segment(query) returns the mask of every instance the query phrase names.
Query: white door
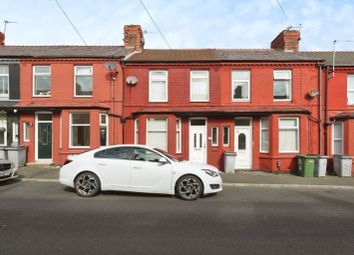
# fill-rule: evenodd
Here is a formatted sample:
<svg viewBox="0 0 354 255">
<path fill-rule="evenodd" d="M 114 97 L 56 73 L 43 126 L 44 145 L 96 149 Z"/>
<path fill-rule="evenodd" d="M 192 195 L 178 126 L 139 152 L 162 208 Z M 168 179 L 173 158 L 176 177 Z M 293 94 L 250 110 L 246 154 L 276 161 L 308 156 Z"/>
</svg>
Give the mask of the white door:
<svg viewBox="0 0 354 255">
<path fill-rule="evenodd" d="M 191 119 L 190 122 L 190 129 L 189 150 L 189 160 L 192 161 L 202 163 L 206 163 L 207 150 L 206 135 L 206 120 L 204 119 Z"/>
<path fill-rule="evenodd" d="M 235 151 L 237 154 L 236 158 L 235 169 L 250 169 L 252 164 L 252 143 L 251 120 L 249 119 L 236 119 L 235 122 Z"/>
</svg>

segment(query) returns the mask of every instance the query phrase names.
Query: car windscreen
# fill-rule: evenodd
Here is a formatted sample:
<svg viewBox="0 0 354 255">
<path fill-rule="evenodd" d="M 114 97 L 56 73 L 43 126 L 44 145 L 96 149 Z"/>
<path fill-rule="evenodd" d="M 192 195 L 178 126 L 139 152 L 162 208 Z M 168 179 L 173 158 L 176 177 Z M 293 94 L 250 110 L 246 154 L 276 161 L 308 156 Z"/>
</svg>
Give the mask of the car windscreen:
<svg viewBox="0 0 354 255">
<path fill-rule="evenodd" d="M 169 159 L 175 162 L 182 161 L 177 158 L 171 155 L 163 150 L 162 150 L 158 148 L 155 148 L 153 149 L 159 152 L 165 156 Z"/>
</svg>

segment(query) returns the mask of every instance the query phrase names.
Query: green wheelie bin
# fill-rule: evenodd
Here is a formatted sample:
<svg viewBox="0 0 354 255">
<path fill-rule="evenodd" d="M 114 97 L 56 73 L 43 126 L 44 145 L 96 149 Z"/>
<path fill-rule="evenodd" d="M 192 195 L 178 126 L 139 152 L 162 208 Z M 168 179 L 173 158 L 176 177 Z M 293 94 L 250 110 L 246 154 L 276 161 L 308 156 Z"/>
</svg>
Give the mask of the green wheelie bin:
<svg viewBox="0 0 354 255">
<path fill-rule="evenodd" d="M 299 176 L 306 177 L 314 177 L 315 163 L 318 156 L 316 155 L 309 155 L 299 154 L 298 156 L 297 154 L 298 168 L 298 172 Z"/>
</svg>

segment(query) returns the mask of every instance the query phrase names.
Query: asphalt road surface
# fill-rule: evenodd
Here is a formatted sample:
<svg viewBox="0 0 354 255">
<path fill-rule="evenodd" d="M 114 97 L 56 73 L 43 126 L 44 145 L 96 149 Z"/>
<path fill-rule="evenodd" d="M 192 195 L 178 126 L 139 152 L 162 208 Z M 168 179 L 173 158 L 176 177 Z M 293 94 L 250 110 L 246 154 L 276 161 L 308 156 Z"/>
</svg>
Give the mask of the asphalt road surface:
<svg viewBox="0 0 354 255">
<path fill-rule="evenodd" d="M 0 254 L 177 254 L 319 254 L 354 254 L 354 190 L 325 189 L 243 188 L 227 187 L 222 193 L 192 202 L 186 202 L 170 196 L 134 194 L 115 192 L 106 192 L 94 198 L 80 198 L 70 189 L 65 188 L 58 183 L 36 182 L 16 182 L 0 183 Z"/>
</svg>

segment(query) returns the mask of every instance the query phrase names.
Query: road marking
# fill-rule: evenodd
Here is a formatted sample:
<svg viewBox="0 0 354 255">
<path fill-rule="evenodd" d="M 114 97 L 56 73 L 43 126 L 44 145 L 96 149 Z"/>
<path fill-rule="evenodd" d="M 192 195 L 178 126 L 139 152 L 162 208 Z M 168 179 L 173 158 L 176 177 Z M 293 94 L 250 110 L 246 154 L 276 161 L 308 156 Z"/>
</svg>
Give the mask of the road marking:
<svg viewBox="0 0 354 255">
<path fill-rule="evenodd" d="M 350 186 L 330 185 L 316 185 L 296 184 L 267 184 L 247 183 L 223 183 L 223 186 L 228 187 L 256 187 L 275 188 L 309 188 L 328 189 L 339 189 L 354 190 L 354 186 Z"/>
<path fill-rule="evenodd" d="M 22 178 L 21 181 L 26 182 L 42 182 L 55 183 L 59 183 L 59 180 L 58 179 L 54 179 L 40 178 Z"/>
</svg>

